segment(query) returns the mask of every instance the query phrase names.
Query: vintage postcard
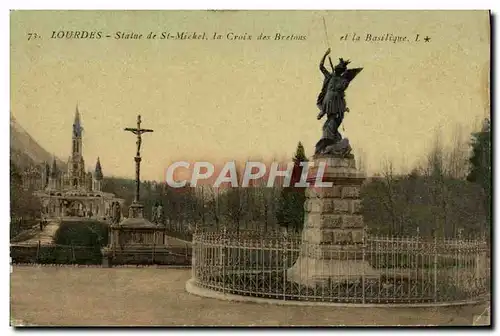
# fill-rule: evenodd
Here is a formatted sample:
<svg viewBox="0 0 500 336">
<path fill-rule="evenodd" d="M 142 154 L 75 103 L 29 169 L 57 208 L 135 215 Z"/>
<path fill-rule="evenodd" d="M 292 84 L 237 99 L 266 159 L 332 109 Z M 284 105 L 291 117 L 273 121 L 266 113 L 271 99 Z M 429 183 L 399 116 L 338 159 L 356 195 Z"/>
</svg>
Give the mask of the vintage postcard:
<svg viewBox="0 0 500 336">
<path fill-rule="evenodd" d="M 489 11 L 246 11 L 240 10 L 150 11 L 16 11 L 10 13 L 10 188 L 11 326 L 490 326 L 492 188 L 490 114 L 491 19 Z"/>
</svg>

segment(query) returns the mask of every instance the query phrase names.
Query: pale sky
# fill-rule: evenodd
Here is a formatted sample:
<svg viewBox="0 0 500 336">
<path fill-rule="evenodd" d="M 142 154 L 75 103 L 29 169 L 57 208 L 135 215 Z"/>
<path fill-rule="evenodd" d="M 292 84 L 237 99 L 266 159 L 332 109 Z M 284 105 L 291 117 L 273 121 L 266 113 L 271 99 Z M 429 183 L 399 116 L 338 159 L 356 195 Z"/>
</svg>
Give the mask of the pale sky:
<svg viewBox="0 0 500 336">
<path fill-rule="evenodd" d="M 489 114 L 489 13 L 485 11 L 254 11 L 144 11 L 127 11 L 21 12 L 11 13 L 11 111 L 18 121 L 45 149 L 66 161 L 71 149 L 71 127 L 78 102 L 84 129 L 83 151 L 87 166 L 93 167 L 99 155 L 105 175 L 134 177 L 135 138 L 123 127 L 134 127 L 138 112 L 142 115 L 143 127 L 154 129 L 154 133 L 144 135 L 142 150 L 142 178 L 163 180 L 168 163 L 179 160 L 207 160 L 214 163 L 251 158 L 288 159 L 293 155 L 298 141 L 303 141 L 307 156 L 312 157 L 324 120 L 317 121 L 316 98 L 323 81 L 317 65 L 327 47 L 323 22 L 325 18 L 334 63 L 340 57 L 351 59 L 351 67 L 364 67 L 345 93 L 350 112 L 345 116 L 342 135 L 349 138 L 355 155 L 363 155 L 369 174 L 380 170 L 383 160 L 390 159 L 397 165 L 411 166 L 421 160 L 433 140 L 436 128 L 440 128 L 446 142 L 456 125 L 461 125 L 467 129 Z M 252 35 L 252 40 L 167 41 L 144 39 L 149 32 L 205 32 L 210 39 L 215 31 L 224 36 L 230 32 Z M 99 31 L 112 37 L 99 39 L 51 39 L 52 30 Z M 414 40 L 417 33 L 431 38 L 429 42 L 364 42 L 367 33 L 378 35 L 390 33 Z M 113 38 L 117 31 L 143 33 L 143 40 L 117 40 Z M 306 41 L 277 41 L 273 39 L 276 32 L 306 36 Z M 339 40 L 345 33 L 361 35 L 361 41 Z M 260 33 L 272 36 L 270 41 L 255 40 Z M 41 38 L 28 41 L 29 32 L 36 32 Z"/>
</svg>

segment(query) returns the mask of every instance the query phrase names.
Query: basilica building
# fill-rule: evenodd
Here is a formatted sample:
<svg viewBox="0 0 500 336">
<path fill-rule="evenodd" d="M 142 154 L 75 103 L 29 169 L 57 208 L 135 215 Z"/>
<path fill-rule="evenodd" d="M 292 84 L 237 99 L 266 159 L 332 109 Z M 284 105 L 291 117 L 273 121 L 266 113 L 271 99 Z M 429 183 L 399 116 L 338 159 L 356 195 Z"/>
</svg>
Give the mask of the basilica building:
<svg viewBox="0 0 500 336">
<path fill-rule="evenodd" d="M 106 220 L 111 214 L 111 207 L 114 202 L 118 202 L 123 206 L 124 200 L 117 198 L 111 193 L 102 192 L 103 180 L 103 171 L 98 157 L 93 172 L 86 170 L 83 155 L 82 139 L 83 131 L 80 115 L 77 106 L 76 110 L 72 130 L 71 155 L 68 159 L 67 167 L 58 167 L 55 158 L 51 165 L 46 164 L 42 177 L 42 182 L 43 188 L 34 194 L 41 198 L 42 210 L 42 216 L 46 218 L 81 217 L 96 219 L 101 220 Z"/>
</svg>

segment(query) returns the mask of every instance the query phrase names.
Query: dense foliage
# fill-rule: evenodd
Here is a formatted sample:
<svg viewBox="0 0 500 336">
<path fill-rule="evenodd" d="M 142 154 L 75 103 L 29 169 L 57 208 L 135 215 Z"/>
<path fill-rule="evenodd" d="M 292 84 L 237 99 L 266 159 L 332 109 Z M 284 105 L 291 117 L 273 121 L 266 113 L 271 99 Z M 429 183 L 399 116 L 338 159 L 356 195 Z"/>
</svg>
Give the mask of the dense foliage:
<svg viewBox="0 0 500 336">
<path fill-rule="evenodd" d="M 301 231 L 303 227 L 304 216 L 305 188 L 295 187 L 295 183 L 299 182 L 302 174 L 303 168 L 300 164 L 302 162 L 308 162 L 307 158 L 305 154 L 305 150 L 301 142 L 299 141 L 293 161 L 294 165 L 292 175 L 290 186 L 282 188 L 281 195 L 278 205 L 278 209 L 276 215 L 277 220 L 280 225 L 296 232 Z"/>
<path fill-rule="evenodd" d="M 41 207 L 39 199 L 33 195 L 33 190 L 23 188 L 22 174 L 21 169 L 10 160 L 10 212 L 11 218 L 17 218 L 32 219 L 40 217 L 40 211 Z"/>
<path fill-rule="evenodd" d="M 108 245 L 108 226 L 106 223 L 97 221 L 69 221 L 61 223 L 54 236 L 54 242 L 55 244 L 71 246 L 93 246 L 100 247 Z"/>
<path fill-rule="evenodd" d="M 491 185 L 492 177 L 492 172 L 491 161 L 492 157 L 491 146 L 491 131 L 490 120 L 486 119 L 480 131 L 472 134 L 472 152 L 470 158 L 470 170 L 466 180 L 478 184 L 482 189 L 484 193 L 484 205 L 488 224 L 491 223 L 492 195 Z"/>
<path fill-rule="evenodd" d="M 379 234 L 398 235 L 414 235 L 418 233 L 423 236 L 433 235 L 435 231 L 441 236 L 449 237 L 458 235 L 461 231 L 464 235 L 479 234 L 484 228 L 486 217 L 482 205 L 483 194 L 478 186 L 463 180 L 445 178 L 441 181 L 435 177 L 419 173 L 415 170 L 412 174 L 399 176 L 386 176 L 373 179 L 362 188 L 362 199 L 364 220 L 371 232 Z"/>
</svg>

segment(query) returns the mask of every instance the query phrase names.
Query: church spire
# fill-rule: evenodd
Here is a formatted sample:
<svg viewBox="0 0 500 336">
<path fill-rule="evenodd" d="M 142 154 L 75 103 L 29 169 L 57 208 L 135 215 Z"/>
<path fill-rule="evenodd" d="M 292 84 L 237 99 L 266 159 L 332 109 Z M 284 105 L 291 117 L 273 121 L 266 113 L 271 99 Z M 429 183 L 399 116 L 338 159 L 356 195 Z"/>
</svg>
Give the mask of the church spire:
<svg viewBox="0 0 500 336">
<path fill-rule="evenodd" d="M 78 107 L 78 103 L 76 106 L 76 110 L 74 119 L 73 128 L 73 136 L 76 137 L 81 137 L 81 134 L 83 129 L 81 125 L 80 115 Z"/>
<path fill-rule="evenodd" d="M 103 178 L 102 168 L 101 165 L 99 157 L 98 156 L 95 168 L 94 177 L 97 180 L 102 180 Z"/>
<path fill-rule="evenodd" d="M 52 178 L 56 178 L 57 176 L 57 172 L 58 174 L 57 167 L 56 158 L 57 157 L 53 156 L 52 168 L 50 170 L 50 175 Z"/>
</svg>

